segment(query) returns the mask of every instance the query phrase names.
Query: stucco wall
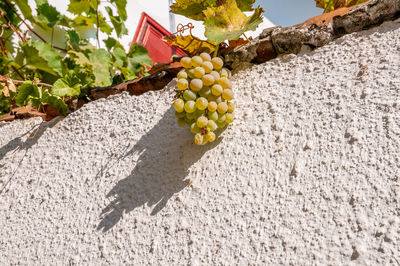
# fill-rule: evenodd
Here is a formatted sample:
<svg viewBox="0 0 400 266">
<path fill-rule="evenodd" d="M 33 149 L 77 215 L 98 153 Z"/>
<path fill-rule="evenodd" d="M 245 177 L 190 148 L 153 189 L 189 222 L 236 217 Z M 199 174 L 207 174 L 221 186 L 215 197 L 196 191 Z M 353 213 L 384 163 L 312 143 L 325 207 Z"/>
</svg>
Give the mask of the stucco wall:
<svg viewBox="0 0 400 266">
<path fill-rule="evenodd" d="M 295 56 L 286 56 L 238 73 L 233 79 L 237 102 L 237 120 L 221 134 L 215 143 L 201 147 L 193 145 L 190 130 L 177 127 L 171 106 L 172 94 L 166 90 L 133 97 L 123 94 L 92 102 L 63 119 L 57 119 L 42 125 L 33 139 L 26 140 L 41 121 L 36 119 L 0 124 L 0 264 L 136 264 L 173 265 L 296 264 L 399 264 L 400 249 L 400 21 L 385 24 L 373 30 L 346 36 L 312 53 Z"/>
</svg>

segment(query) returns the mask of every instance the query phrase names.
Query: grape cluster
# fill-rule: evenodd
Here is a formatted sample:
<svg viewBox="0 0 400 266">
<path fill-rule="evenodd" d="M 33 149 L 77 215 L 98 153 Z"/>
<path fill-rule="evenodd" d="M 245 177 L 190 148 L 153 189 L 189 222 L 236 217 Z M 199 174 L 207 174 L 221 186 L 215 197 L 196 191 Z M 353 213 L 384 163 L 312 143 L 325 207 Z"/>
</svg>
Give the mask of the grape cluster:
<svg viewBox="0 0 400 266">
<path fill-rule="evenodd" d="M 232 102 L 234 95 L 230 78 L 231 74 L 229 70 L 223 67 L 223 60 L 219 57 L 212 58 L 208 53 L 201 53 L 200 56 L 187 57 L 183 57 L 180 62 L 184 69 L 177 74 L 178 79 L 175 100 L 173 104 L 175 110 L 175 114 L 178 119 L 178 125 L 183 127 L 187 124 L 190 128 L 191 132 L 195 134 L 194 139 L 195 144 L 202 145 L 215 140 L 216 136 L 214 131 L 219 128 L 223 128 L 234 120 L 234 105 Z"/>
</svg>

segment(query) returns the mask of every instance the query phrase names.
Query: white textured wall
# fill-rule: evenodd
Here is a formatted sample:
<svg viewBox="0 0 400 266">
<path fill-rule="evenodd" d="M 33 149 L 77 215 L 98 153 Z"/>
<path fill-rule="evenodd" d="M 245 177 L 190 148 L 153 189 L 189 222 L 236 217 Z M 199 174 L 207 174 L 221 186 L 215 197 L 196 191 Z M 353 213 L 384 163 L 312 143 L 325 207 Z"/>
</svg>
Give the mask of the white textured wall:
<svg viewBox="0 0 400 266">
<path fill-rule="evenodd" d="M 289 56 L 259 65 L 236 75 L 233 80 L 237 99 L 237 121 L 223 132 L 214 144 L 201 147 L 193 145 L 190 130 L 177 127 L 171 106 L 172 94 L 166 91 L 152 92 L 136 98 L 124 94 L 93 102 L 64 118 L 42 125 L 35 138 L 26 142 L 22 150 L 17 150 L 41 119 L 0 123 L 0 264 L 113 264 L 195 265 L 300 264 L 396 264 L 400 259 L 400 119 L 400 22 L 387 24 L 374 30 L 347 36 L 310 54 Z"/>
</svg>

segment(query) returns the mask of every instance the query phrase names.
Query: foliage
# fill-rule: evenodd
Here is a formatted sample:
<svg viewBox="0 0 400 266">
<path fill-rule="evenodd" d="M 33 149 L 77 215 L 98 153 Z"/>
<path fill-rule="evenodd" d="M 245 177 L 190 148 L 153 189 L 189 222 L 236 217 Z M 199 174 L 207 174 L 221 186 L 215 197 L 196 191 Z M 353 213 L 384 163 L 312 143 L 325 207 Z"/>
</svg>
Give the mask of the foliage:
<svg viewBox="0 0 400 266">
<path fill-rule="evenodd" d="M 178 47 L 190 55 L 200 54 L 201 52 L 205 52 L 210 53 L 214 51 L 216 46 L 216 44 L 201 40 L 191 35 L 184 36 L 180 35 L 176 36 L 172 35 L 170 36 L 165 38 L 165 41 L 169 44 Z"/>
<path fill-rule="evenodd" d="M 315 0 L 316 2 L 316 6 L 324 9 L 324 13 L 326 13 L 342 7 L 348 7 L 360 4 L 369 0 Z"/>
<path fill-rule="evenodd" d="M 255 30 L 262 21 L 262 17 L 263 9 L 260 7 L 253 9 L 252 6 L 254 4 L 255 0 L 184 0 L 177 0 L 171 7 L 171 12 L 182 15 L 195 20 L 203 21 L 205 28 L 205 34 L 209 42 L 214 42 L 218 44 L 226 40 L 237 40 L 245 32 L 251 30 Z M 253 15 L 249 17 L 244 14 L 245 11 L 254 11 Z"/>
<path fill-rule="evenodd" d="M 145 48 L 138 45 L 133 45 L 128 53 L 117 40 L 111 37 L 103 40 L 106 49 L 93 46 L 88 39 L 93 37 L 97 39 L 97 46 L 100 46 L 99 32 L 103 32 L 109 35 L 114 32 L 116 36 L 120 37 L 128 33 L 124 23 L 127 17 L 126 6 L 127 0 L 111 0 L 106 2 L 97 0 L 69 0 L 68 11 L 74 15 L 70 17 L 59 12 L 45 0 L 36 0 L 36 15 L 26 0 L 1 0 L 0 5 L 0 75 L 8 78 L 0 80 L 0 115 L 10 111 L 13 107 L 26 105 L 39 107 L 45 103 L 49 104 L 65 115 L 69 111 L 63 99 L 71 99 L 75 97 L 84 97 L 91 87 L 100 86 L 108 86 L 114 83 L 147 75 L 147 69 L 152 63 Z M 14 91 L 9 90 L 9 84 L 10 80 L 22 80 L 21 85 Z M 105 17 L 99 10 L 99 5 L 103 5 L 107 13 Z M 27 27 L 27 31 L 22 30 Z"/>
</svg>

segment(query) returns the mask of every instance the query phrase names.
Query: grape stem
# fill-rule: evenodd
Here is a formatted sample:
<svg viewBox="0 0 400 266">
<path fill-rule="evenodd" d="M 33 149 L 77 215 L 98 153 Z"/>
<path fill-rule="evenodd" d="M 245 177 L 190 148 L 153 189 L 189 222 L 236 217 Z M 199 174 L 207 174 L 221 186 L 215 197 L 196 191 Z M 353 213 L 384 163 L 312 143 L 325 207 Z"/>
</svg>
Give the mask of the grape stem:
<svg viewBox="0 0 400 266">
<path fill-rule="evenodd" d="M 216 49 L 215 49 L 213 57 L 217 57 L 218 53 L 219 44 L 217 44 L 216 47 Z"/>
</svg>

